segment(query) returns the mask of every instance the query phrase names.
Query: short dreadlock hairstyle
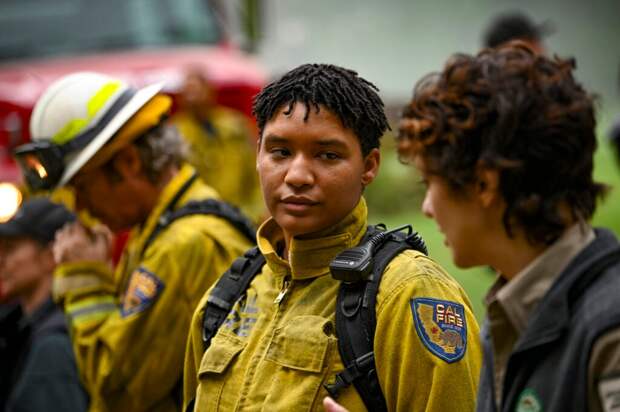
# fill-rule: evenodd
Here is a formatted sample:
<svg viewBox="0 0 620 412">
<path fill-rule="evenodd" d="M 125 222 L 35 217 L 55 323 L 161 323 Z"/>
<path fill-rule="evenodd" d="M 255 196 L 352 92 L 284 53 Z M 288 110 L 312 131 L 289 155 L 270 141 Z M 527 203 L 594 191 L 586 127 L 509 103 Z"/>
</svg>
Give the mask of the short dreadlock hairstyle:
<svg viewBox="0 0 620 412">
<path fill-rule="evenodd" d="M 378 89 L 374 84 L 359 76 L 355 71 L 328 64 L 304 64 L 288 72 L 281 78 L 267 85 L 255 98 L 253 108 L 261 138 L 266 123 L 271 120 L 281 107 L 288 106 L 285 114 L 290 114 L 298 102 L 306 105 L 306 114 L 303 120 L 307 120 L 312 107 L 318 113 L 321 106 L 325 107 L 339 118 L 344 126 L 352 130 L 360 141 L 362 153 L 365 157 L 372 149 L 380 147 L 380 139 L 389 127 L 384 110 L 384 105 L 377 93 Z"/>
</svg>

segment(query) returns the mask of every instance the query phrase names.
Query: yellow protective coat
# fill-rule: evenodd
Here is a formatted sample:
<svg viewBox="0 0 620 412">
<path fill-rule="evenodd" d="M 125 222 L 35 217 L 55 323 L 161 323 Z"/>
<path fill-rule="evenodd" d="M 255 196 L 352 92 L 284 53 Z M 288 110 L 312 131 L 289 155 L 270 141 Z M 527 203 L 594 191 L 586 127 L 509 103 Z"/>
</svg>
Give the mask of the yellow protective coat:
<svg viewBox="0 0 620 412">
<path fill-rule="evenodd" d="M 256 171 L 255 148 L 251 142 L 255 137 L 248 119 L 241 114 L 224 107 L 217 107 L 212 110 L 209 120 L 213 130 L 209 130 L 199 122 L 195 116 L 188 112 L 181 111 L 174 115 L 172 120 L 190 147 L 188 160 L 198 171 L 203 180 L 217 191 L 223 199 L 237 206 L 253 220 L 257 220 L 264 216 L 264 205 Z"/>
<path fill-rule="evenodd" d="M 268 261 L 261 273 L 252 281 L 246 297 L 237 302 L 227 320 L 213 339 L 210 347 L 203 356 L 201 334 L 202 314 L 206 296 L 202 300 L 193 318 L 185 365 L 185 404 L 196 395 L 196 411 L 323 411 L 322 400 L 327 394 L 322 384 L 334 382 L 336 373 L 343 369 L 335 331 L 335 306 L 339 283 L 329 275 L 328 264 L 339 252 L 358 243 L 366 230 L 366 207 L 363 198 L 351 215 L 338 225 L 309 239 L 292 239 L 287 263 L 275 252 L 282 239 L 280 230 L 273 220 L 267 221 L 259 230 L 259 248 Z M 474 411 L 481 359 L 481 351 L 478 341 L 479 330 L 467 297 L 461 287 L 432 260 L 417 251 L 405 251 L 392 260 L 383 276 L 377 299 L 377 325 L 374 346 L 379 380 L 390 411 Z M 448 363 L 431 353 L 420 339 L 414 327 L 411 300 L 418 297 L 439 299 L 463 304 L 467 328 L 467 345 L 463 358 L 453 363 Z M 337 400 L 351 411 L 364 411 L 365 407 L 354 387 L 348 387 Z M 283 290 L 287 290 L 281 300 L 276 298 Z"/>
<path fill-rule="evenodd" d="M 105 264 L 89 262 L 64 264 L 57 268 L 54 280 L 54 294 L 57 301 L 62 304 L 70 320 L 70 328 L 80 373 L 91 398 L 91 411 L 175 411 L 179 409 L 178 401 L 174 400 L 175 386 L 180 383 L 185 345 L 192 313 L 202 295 L 227 268 L 234 259 L 250 246 L 248 241 L 224 219 L 209 215 L 193 215 L 175 221 L 160 233 L 146 250 L 142 252 L 144 244 L 166 206 L 195 171 L 189 166 L 184 166 L 177 175 L 164 189 L 156 206 L 143 226 L 133 230 L 120 263 L 114 273 Z M 189 201 L 217 197 L 216 193 L 197 179 L 179 200 L 177 208 Z M 153 278 L 140 278 L 139 267 L 158 278 L 163 288 L 157 292 L 146 281 Z M 142 294 L 149 297 L 146 307 L 141 308 L 134 287 L 142 279 Z M 133 313 L 123 315 L 121 308 L 131 308 Z"/>
</svg>

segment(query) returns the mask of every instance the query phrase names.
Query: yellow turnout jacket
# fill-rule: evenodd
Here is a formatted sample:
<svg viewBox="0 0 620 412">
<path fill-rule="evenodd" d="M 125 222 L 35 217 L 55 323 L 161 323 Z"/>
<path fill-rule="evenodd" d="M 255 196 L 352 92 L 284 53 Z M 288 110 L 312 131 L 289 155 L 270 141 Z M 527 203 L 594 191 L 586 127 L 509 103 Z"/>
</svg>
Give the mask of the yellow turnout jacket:
<svg viewBox="0 0 620 412">
<path fill-rule="evenodd" d="M 354 211 L 339 224 L 309 238 L 292 239 L 287 261 L 278 256 L 283 240 L 281 230 L 272 219 L 264 223 L 258 233 L 259 248 L 267 263 L 252 282 L 245 296 L 238 301 L 204 354 L 201 333 L 205 294 L 193 318 L 185 364 L 185 405 L 196 395 L 195 411 L 323 411 L 322 400 L 328 394 L 322 385 L 334 383 L 336 374 L 344 369 L 335 332 L 335 305 L 340 284 L 330 276 L 328 265 L 338 253 L 359 243 L 367 228 L 367 210 L 363 198 Z M 478 339 L 479 330 L 469 301 L 461 286 L 428 257 L 416 251 L 408 250 L 396 256 L 387 267 L 381 282 L 376 304 L 377 322 L 374 349 L 379 381 L 390 411 L 474 411 L 481 359 L 481 350 Z M 352 412 L 366 410 L 356 389 L 352 386 L 344 390 L 337 400 Z"/>
<path fill-rule="evenodd" d="M 91 397 L 91 411 L 137 412 L 142 411 L 174 411 L 179 409 L 180 387 L 185 346 L 192 314 L 200 298 L 234 259 L 250 246 L 249 241 L 224 219 L 210 215 L 193 215 L 174 221 L 143 251 L 144 245 L 166 207 L 193 174 L 195 170 L 186 164 L 164 189 L 157 204 L 144 224 L 132 231 L 122 259 L 114 272 L 105 263 L 79 262 L 60 265 L 55 272 L 54 293 L 56 301 L 62 304 L 69 319 L 74 349 L 82 379 Z M 177 208 L 190 201 L 217 197 L 216 192 L 197 179 L 177 202 Z"/>
</svg>

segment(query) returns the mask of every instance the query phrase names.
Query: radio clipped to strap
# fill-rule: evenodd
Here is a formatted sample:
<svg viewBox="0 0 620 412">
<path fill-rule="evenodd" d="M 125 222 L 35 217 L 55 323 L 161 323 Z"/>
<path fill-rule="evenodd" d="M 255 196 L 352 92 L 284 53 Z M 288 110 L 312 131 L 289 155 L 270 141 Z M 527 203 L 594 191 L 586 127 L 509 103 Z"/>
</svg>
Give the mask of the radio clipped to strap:
<svg viewBox="0 0 620 412">
<path fill-rule="evenodd" d="M 376 297 L 383 272 L 391 260 L 402 251 L 413 248 L 427 255 L 426 247 L 421 237 L 408 225 L 388 232 L 384 225 L 370 226 L 359 246 L 344 251 L 335 258 L 330 266 L 332 276 L 342 281 L 338 292 L 336 314 L 336 326 L 339 350 L 346 368 L 336 375 L 335 382 L 324 387 L 333 397 L 337 397 L 341 390 L 353 384 L 370 411 L 387 411 L 386 402 L 380 387 L 376 370 L 373 347 L 376 324 Z M 203 339 L 205 351 L 210 346 L 211 340 L 225 321 L 234 304 L 246 291 L 252 281 L 265 263 L 265 259 L 256 246 L 233 262 L 230 269 L 223 274 L 211 292 L 204 309 L 203 320 Z"/>
<path fill-rule="evenodd" d="M 336 328 L 340 354 L 346 368 L 336 375 L 335 382 L 324 387 L 335 399 L 343 389 L 353 384 L 357 390 L 368 410 L 373 411 L 387 411 L 386 401 L 380 386 L 376 368 L 374 352 L 374 340 L 376 325 L 376 298 L 383 273 L 391 260 L 404 250 L 415 249 L 427 255 L 427 248 L 422 238 L 408 225 L 386 232 L 384 225 L 370 227 L 359 246 L 341 252 L 332 262 L 330 268 L 333 277 L 342 281 L 336 303 Z"/>
</svg>

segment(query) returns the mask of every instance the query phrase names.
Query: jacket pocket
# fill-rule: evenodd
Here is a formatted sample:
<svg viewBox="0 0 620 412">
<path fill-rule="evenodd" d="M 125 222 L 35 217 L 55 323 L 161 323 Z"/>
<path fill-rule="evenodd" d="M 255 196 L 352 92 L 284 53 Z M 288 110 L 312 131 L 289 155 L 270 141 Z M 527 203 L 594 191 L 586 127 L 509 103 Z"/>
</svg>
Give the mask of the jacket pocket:
<svg viewBox="0 0 620 412">
<path fill-rule="evenodd" d="M 236 357 L 246 346 L 246 342 L 235 336 L 220 332 L 212 339 L 210 348 L 204 353 L 202 358 L 198 373 L 198 389 L 197 387 L 195 410 L 232 410 L 233 405 L 223 405 L 223 400 L 221 396 L 226 377 L 226 373 Z"/>
<path fill-rule="evenodd" d="M 329 369 L 333 351 L 337 344 L 337 339 L 331 335 L 333 330 L 333 321 L 319 316 L 301 316 L 293 318 L 285 327 L 276 329 L 272 340 L 266 353 L 265 360 L 271 362 L 277 366 L 271 380 L 271 386 L 264 404 L 269 410 L 278 411 L 294 410 L 299 411 L 311 411 L 316 402 L 323 382 Z"/>
</svg>

